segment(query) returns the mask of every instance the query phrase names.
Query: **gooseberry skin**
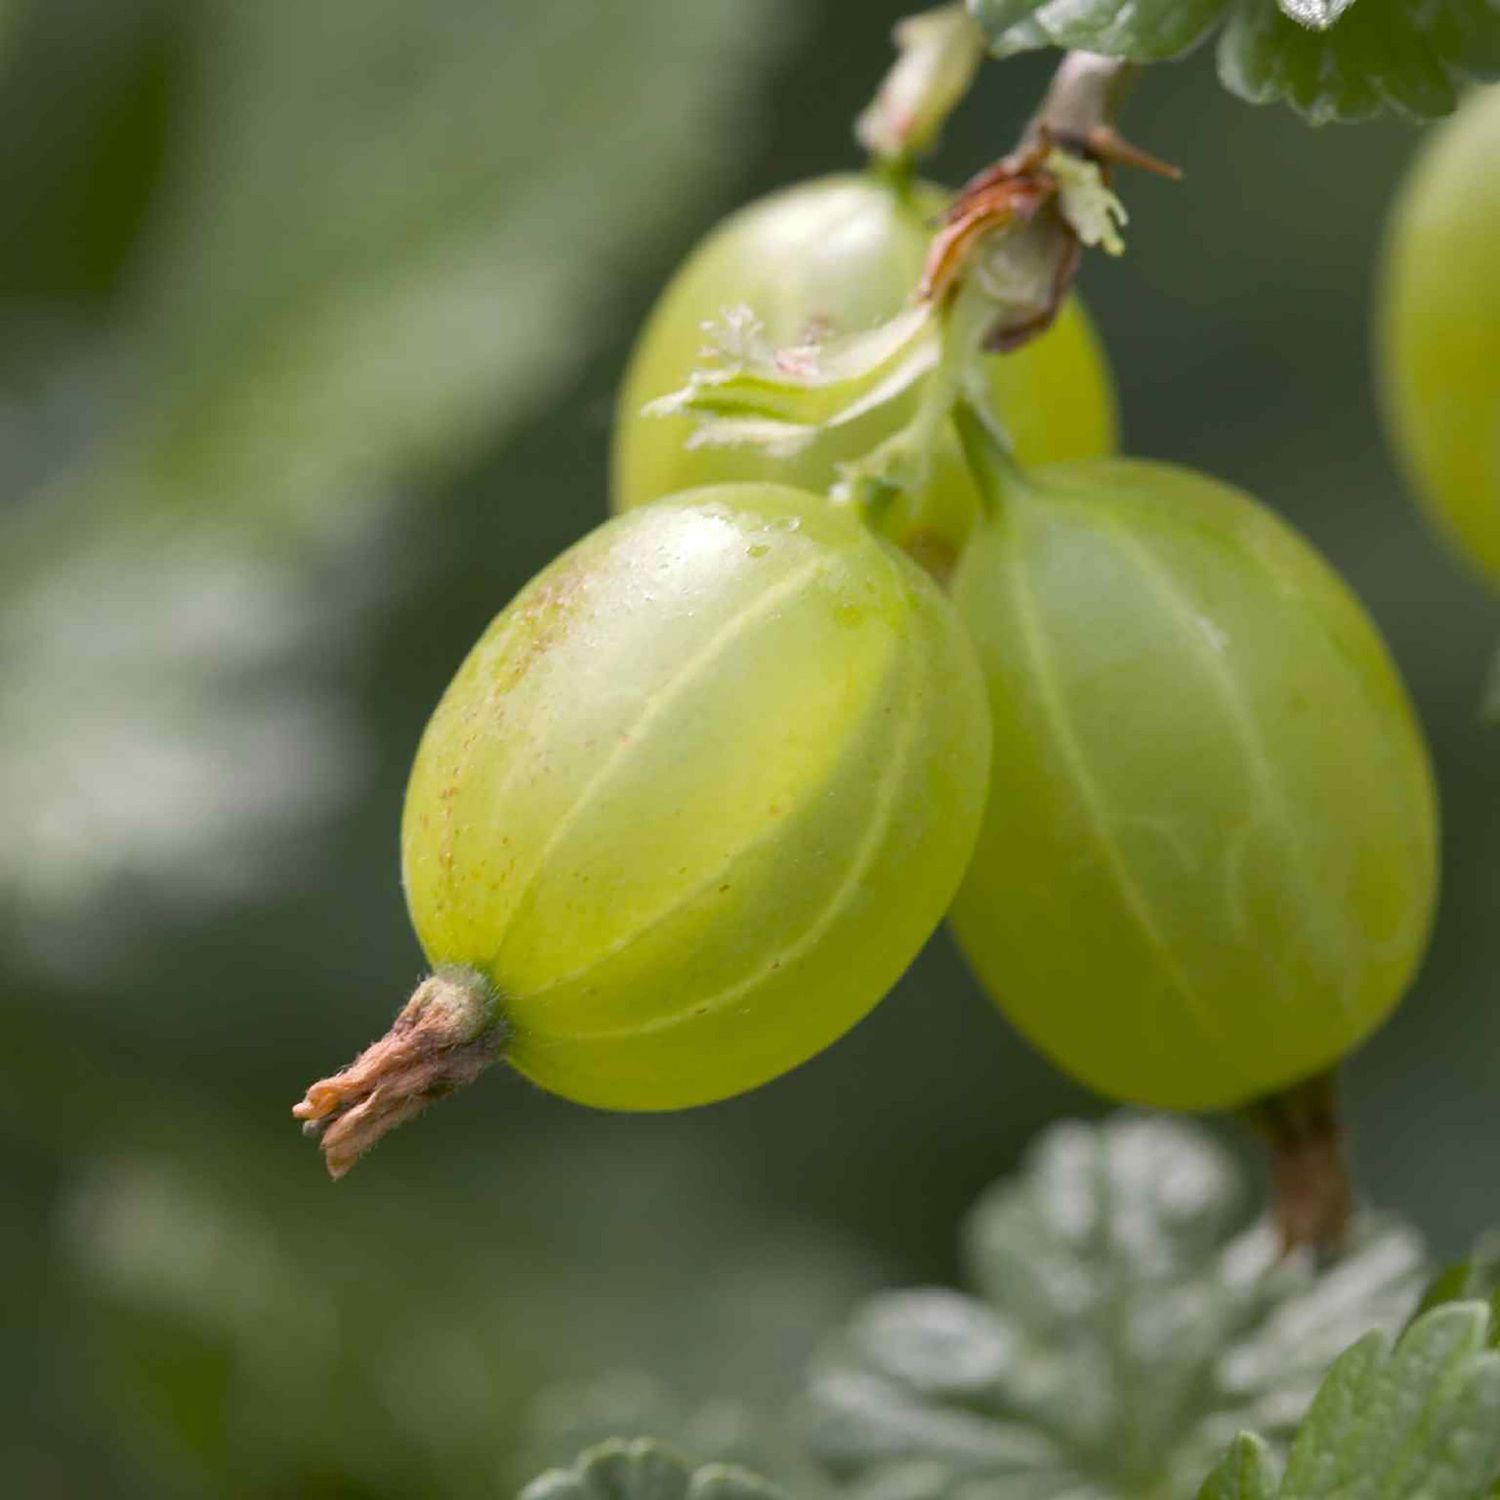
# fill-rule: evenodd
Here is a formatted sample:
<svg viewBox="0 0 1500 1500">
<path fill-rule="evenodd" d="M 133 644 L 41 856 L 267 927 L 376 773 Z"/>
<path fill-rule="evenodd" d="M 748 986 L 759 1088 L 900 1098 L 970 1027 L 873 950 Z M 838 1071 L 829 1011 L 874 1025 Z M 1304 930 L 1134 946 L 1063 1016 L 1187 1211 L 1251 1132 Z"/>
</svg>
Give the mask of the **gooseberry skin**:
<svg viewBox="0 0 1500 1500">
<path fill-rule="evenodd" d="M 1426 749 L 1400 680 L 1373 625 L 1342 581 L 1296 533 L 1250 497 L 1186 469 L 1141 461 L 1105 460 L 1047 469 L 1004 498 L 995 517 L 977 533 L 954 581 L 954 601 L 981 654 L 994 726 L 993 789 L 975 855 L 951 916 L 956 936 L 993 1000 L 1031 1041 L 1069 1073 L 1105 1095 L 1151 1107 L 1229 1109 L 1328 1068 L 1378 1025 L 1400 998 L 1425 945 L 1436 889 L 1436 807 Z"/>
<path fill-rule="evenodd" d="M 642 416 L 646 404 L 681 387 L 703 354 L 705 325 L 739 304 L 754 310 L 774 346 L 795 344 L 816 328 L 836 335 L 873 328 L 901 311 L 918 283 L 945 193 L 922 183 L 904 190 L 873 174 L 828 176 L 773 193 L 732 214 L 693 251 L 663 291 L 637 339 L 619 396 L 612 452 L 612 507 L 619 512 L 693 486 L 764 478 L 824 493 L 838 480 L 837 463 L 858 460 L 911 418 L 917 401 L 914 392 L 820 439 L 801 454 L 785 459 L 751 447 L 687 447 L 695 428 L 691 416 Z M 1035 464 L 1109 454 L 1116 446 L 1117 422 L 1113 386 L 1098 340 L 1079 301 L 1070 297 L 1050 331 L 1012 353 L 985 361 L 992 406 L 1022 461 Z M 950 429 L 934 456 L 934 475 L 918 503 L 925 523 L 950 536 L 961 537 L 977 512 L 977 495 Z"/>
<path fill-rule="evenodd" d="M 845 512 L 787 486 L 727 485 L 672 498 L 604 524 L 543 571 L 491 624 L 458 672 L 425 730 L 409 782 L 402 832 L 404 882 L 411 917 L 431 963 L 476 968 L 500 996 L 508 1061 L 542 1087 L 587 1105 L 647 1111 L 724 1099 L 779 1075 L 829 1045 L 881 999 L 943 916 L 971 851 L 987 783 L 989 729 L 976 659 L 949 603 L 920 570 Z"/>
<path fill-rule="evenodd" d="M 1500 85 L 1475 91 L 1426 141 L 1409 172 L 1391 213 L 1378 295 L 1378 360 L 1384 413 L 1412 486 L 1441 531 L 1496 583 L 1500 583 L 1500 268 Z"/>
</svg>

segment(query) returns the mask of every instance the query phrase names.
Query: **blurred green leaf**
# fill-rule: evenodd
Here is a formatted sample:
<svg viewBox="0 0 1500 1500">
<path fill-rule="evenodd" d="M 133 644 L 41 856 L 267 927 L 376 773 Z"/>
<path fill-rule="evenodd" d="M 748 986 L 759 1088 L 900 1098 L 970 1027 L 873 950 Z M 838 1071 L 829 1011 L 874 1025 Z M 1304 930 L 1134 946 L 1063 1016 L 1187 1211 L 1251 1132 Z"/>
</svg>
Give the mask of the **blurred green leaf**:
<svg viewBox="0 0 1500 1500">
<path fill-rule="evenodd" d="M 597 0 L 528 5 L 482 0 L 266 0 L 249 6 L 217 0 L 205 20 L 197 115 L 174 194 L 158 227 L 133 319 L 142 402 L 130 425 L 145 474 L 189 508 L 292 511 L 338 503 L 429 462 L 449 463 L 477 438 L 492 442 L 545 402 L 591 346 L 593 325 L 608 313 L 619 268 L 643 243 L 663 240 L 692 190 L 732 160 L 750 78 L 787 31 L 779 7 L 754 0 L 653 0 L 628 7 Z"/>
<path fill-rule="evenodd" d="M 1487 723 L 1493 724 L 1500 721 L 1500 650 L 1496 650 L 1492 655 L 1481 700 L 1480 717 Z"/>
<path fill-rule="evenodd" d="M 48 0 L 9 11 L 10 25 L 0 19 L 0 134 L 7 146 L 0 158 L 0 196 L 8 206 L 0 228 L 0 366 L 35 361 L 37 329 L 23 330 L 21 352 L 15 347 L 14 321 L 63 316 L 97 336 L 128 272 L 124 264 L 139 236 L 160 180 L 177 103 L 181 64 L 187 53 L 181 22 L 182 0 Z"/>
<path fill-rule="evenodd" d="M 622 1371 L 587 1381 L 551 1388 L 538 1399 L 529 1414 L 527 1438 L 518 1467 L 528 1477 L 546 1469 L 567 1466 L 578 1453 L 609 1441 L 652 1436 L 696 1464 L 721 1463 L 772 1473 L 771 1438 L 745 1402 L 723 1397 L 686 1403 L 669 1392 L 655 1377 L 641 1372 Z"/>
<path fill-rule="evenodd" d="M 997 1185 L 979 1202 L 965 1234 L 969 1272 L 981 1298 L 936 1288 L 884 1295 L 869 1302 L 813 1370 L 807 1414 L 814 1453 L 860 1495 L 960 1493 L 964 1485 L 1013 1484 L 1025 1496 L 1191 1496 L 1211 1458 L 1242 1428 L 1255 1427 L 1278 1439 L 1288 1436 L 1331 1359 L 1369 1327 L 1397 1327 L 1416 1300 L 1422 1272 L 1421 1244 L 1413 1231 L 1391 1220 L 1367 1220 L 1346 1257 L 1324 1269 L 1305 1256 L 1280 1260 L 1275 1235 L 1264 1222 L 1234 1233 L 1242 1188 L 1230 1162 L 1202 1131 L 1171 1120 L 1125 1116 L 1100 1126 L 1062 1125 L 1043 1136 L 1018 1180 Z"/>
<path fill-rule="evenodd" d="M 521 1500 L 789 1500 L 782 1491 L 747 1471 L 716 1463 L 696 1468 L 651 1440 L 606 1443 L 582 1455 L 571 1469 L 550 1471 L 533 1481 L 522 1493 Z"/>
<path fill-rule="evenodd" d="M 240 535 L 157 520 L 105 526 L 68 548 L 0 610 L 0 798 L 10 811 L 0 862 L 0 907 L 14 928 L 12 957 L 57 979 L 96 984 L 126 956 L 163 906 L 242 896 L 267 864 L 307 844 L 313 831 L 366 785 L 368 766 L 348 678 L 358 654 L 359 627 L 391 572 L 388 555 L 367 526 L 343 528 L 292 555 L 270 556 Z"/>
<path fill-rule="evenodd" d="M 1271 1484 L 1269 1466 L 1253 1440 L 1241 1437 L 1199 1492 L 1201 1500 L 1312 1500 L 1334 1495 L 1419 1495 L 1424 1500 L 1479 1500 L 1500 1475 L 1500 1353 L 1490 1348 L 1490 1312 L 1483 1303 L 1450 1303 L 1429 1311 L 1412 1324 L 1392 1350 L 1389 1335 L 1378 1331 L 1357 1342 L 1329 1370 L 1295 1436 L 1280 1487 Z"/>
<path fill-rule="evenodd" d="M 1253 103 L 1284 101 L 1313 123 L 1364 118 L 1388 108 L 1422 119 L 1450 113 L 1464 78 L 1492 74 L 1500 65 L 1500 9 L 1493 0 L 1361 0 L 1244 0 L 968 0 L 998 57 L 1047 46 L 1085 49 L 1144 62 L 1173 58 L 1200 42 L 1222 22 L 1218 55 L 1219 76 L 1227 89 Z"/>
<path fill-rule="evenodd" d="M 624 1370 L 585 1381 L 563 1384 L 546 1390 L 530 1407 L 518 1469 L 524 1479 L 549 1468 L 566 1467 L 578 1453 L 609 1441 L 649 1437 L 664 1444 L 694 1465 L 726 1464 L 767 1476 L 800 1497 L 828 1492 L 827 1479 L 814 1465 L 798 1434 L 779 1409 L 773 1418 L 745 1400 L 730 1396 L 681 1397 L 652 1375 Z"/>
<path fill-rule="evenodd" d="M 991 49 L 998 57 L 1046 46 L 1083 49 L 1145 62 L 1174 57 L 1194 46 L 1221 19 L 1228 0 L 1141 0 L 1137 3 L 1123 3 L 1119 0 L 970 0 L 970 8 L 989 37 Z"/>
<path fill-rule="evenodd" d="M 302 1475 L 340 1476 L 360 1496 L 425 1497 L 485 1493 L 521 1467 L 526 1479 L 606 1435 L 666 1437 L 700 1461 L 781 1456 L 744 1415 L 756 1401 L 788 1387 L 815 1337 L 874 1278 L 855 1254 L 806 1225 L 769 1214 L 690 1151 L 644 1150 L 638 1136 L 599 1141 L 590 1149 L 560 1137 L 486 1144 L 459 1171 L 434 1172 L 459 1151 L 430 1153 L 417 1172 L 387 1160 L 383 1177 L 348 1194 L 331 1191 L 279 1109 L 261 1125 L 215 1115 L 163 1086 L 162 1121 L 151 1121 L 148 1104 L 115 1102 L 120 1132 L 160 1143 L 117 1146 L 76 1172 L 62 1195 L 54 1231 L 53 1279 L 76 1303 L 75 1342 L 125 1447 L 159 1493 L 299 1495 Z M 680 1388 L 722 1391 L 711 1403 L 671 1403 L 652 1387 L 577 1382 L 635 1356 Z M 528 1435 L 521 1417 L 540 1387 L 558 1392 Z M 690 1202 L 690 1219 L 664 1247 L 659 1227 Z"/>
<path fill-rule="evenodd" d="M 1215 1467 L 1199 1492 L 1198 1500 L 1276 1500 L 1277 1476 L 1275 1464 L 1265 1443 L 1253 1434 L 1243 1433 L 1236 1437 L 1225 1456 Z"/>
<path fill-rule="evenodd" d="M 1302 26 L 1317 30 L 1323 30 L 1330 26 L 1353 4 L 1355 0 L 1277 0 L 1280 9 L 1290 18 Z"/>
<path fill-rule="evenodd" d="M 1389 107 L 1420 120 L 1446 114 L 1456 106 L 1460 84 L 1467 75 L 1487 75 L 1500 65 L 1500 8 L 1491 0 L 1450 0 L 1413 6 L 1405 0 L 1363 0 L 1325 30 L 1308 30 L 1262 0 L 1236 0 L 1218 46 L 1219 77 L 1231 91 L 1254 103 L 1284 101 L 1313 123 L 1366 118 Z"/>
<path fill-rule="evenodd" d="M 1500 1345 L 1500 1232 L 1493 1231 L 1481 1237 L 1466 1260 L 1446 1267 L 1429 1283 L 1417 1310 L 1419 1316 L 1438 1306 L 1456 1301 L 1487 1301 L 1492 1313 L 1491 1342 Z"/>
<path fill-rule="evenodd" d="M 190 85 L 175 132 L 175 173 L 136 255 L 136 278 L 103 351 L 65 352 L 86 377 L 60 383 L 42 353 L 0 393 L 0 476 L 13 502 L 0 518 L 0 797 L 11 811 L 0 856 L 0 908 L 28 959 L 101 981 L 118 940 L 139 932 L 153 902 L 241 891 L 364 785 L 360 732 L 344 693 L 368 608 L 399 581 L 393 548 L 381 543 L 404 487 L 502 440 L 541 408 L 593 348 L 630 258 L 669 236 L 694 197 L 735 159 L 753 81 L 788 29 L 779 7 L 762 0 L 520 3 L 504 0 L 261 0 L 252 6 L 213 0 L 179 24 Z M 521 509 L 529 497 L 501 492 L 496 503 Z"/>
</svg>

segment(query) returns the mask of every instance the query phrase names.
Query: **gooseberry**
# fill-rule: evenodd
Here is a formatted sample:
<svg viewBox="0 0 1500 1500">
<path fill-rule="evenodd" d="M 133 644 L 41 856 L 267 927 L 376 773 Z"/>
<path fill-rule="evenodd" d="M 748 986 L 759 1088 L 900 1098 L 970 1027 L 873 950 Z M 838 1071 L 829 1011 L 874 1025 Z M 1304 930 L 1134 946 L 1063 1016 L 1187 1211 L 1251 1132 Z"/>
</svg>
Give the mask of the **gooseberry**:
<svg viewBox="0 0 1500 1500">
<path fill-rule="evenodd" d="M 773 346 L 871 329 L 898 314 L 918 283 L 945 194 L 927 184 L 903 185 L 872 173 L 829 176 L 776 192 L 737 211 L 694 250 L 660 296 L 638 339 L 619 396 L 612 452 L 612 505 L 621 511 L 692 486 L 736 480 L 772 479 L 823 492 L 839 479 L 838 465 L 860 459 L 912 418 L 918 395 L 913 391 L 820 438 L 813 447 L 789 459 L 752 447 L 692 447 L 692 417 L 643 415 L 643 407 L 681 387 L 703 354 L 705 328 L 739 305 L 752 311 Z M 1116 436 L 1115 395 L 1099 344 L 1080 302 L 1070 297 L 1047 333 L 1005 357 L 987 359 L 985 370 L 991 406 L 1022 460 L 1033 464 L 1113 452 Z M 938 533 L 961 538 L 977 511 L 977 496 L 950 430 L 935 450 L 930 485 L 911 504 Z"/>
<path fill-rule="evenodd" d="M 1071 1074 L 1106 1095 L 1152 1107 L 1228 1109 L 1330 1067 L 1386 1017 L 1408 983 L 1424 945 L 1435 895 L 1435 799 L 1425 747 L 1400 679 L 1373 625 L 1342 581 L 1295 532 L 1247 495 L 1182 467 L 1098 459 L 1013 477 L 959 564 L 954 601 L 977 646 L 988 690 L 994 736 L 991 802 L 951 920 L 958 939 L 991 997 L 1029 1039 Z"/>
<path fill-rule="evenodd" d="M 1379 291 L 1378 351 L 1384 413 L 1415 490 L 1444 533 L 1495 581 L 1500 582 L 1500 264 L 1500 88 L 1477 89 L 1427 140 L 1409 173 L 1392 212 Z"/>
<path fill-rule="evenodd" d="M 410 916 L 435 972 L 386 1039 L 299 1105 L 337 1173 L 386 1128 L 499 1056 L 542 1087 L 587 1105 L 636 1110 L 674 1109 L 721 1099 L 766 1082 L 811 1057 L 862 1017 L 894 983 L 946 911 L 973 845 L 986 787 L 990 733 L 976 658 L 949 602 L 916 565 L 823 498 L 774 484 L 741 484 L 696 491 L 613 519 L 552 563 L 497 616 L 460 668 L 427 725 L 410 777 L 402 829 L 403 876 Z"/>
</svg>

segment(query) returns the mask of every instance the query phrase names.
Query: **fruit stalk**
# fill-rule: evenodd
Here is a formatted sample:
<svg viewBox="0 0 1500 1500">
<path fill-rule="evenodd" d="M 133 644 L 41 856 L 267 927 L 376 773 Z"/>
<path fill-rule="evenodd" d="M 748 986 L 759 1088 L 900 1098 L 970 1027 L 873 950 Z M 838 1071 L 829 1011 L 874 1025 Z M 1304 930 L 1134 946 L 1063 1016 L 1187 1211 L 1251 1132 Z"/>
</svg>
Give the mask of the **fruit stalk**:
<svg viewBox="0 0 1500 1500">
<path fill-rule="evenodd" d="M 1117 229 L 1125 210 L 1105 185 L 1105 171 L 1112 162 L 1126 162 L 1175 176 L 1175 170 L 1122 141 L 1111 121 L 1135 70 L 1120 60 L 1077 51 L 1066 55 L 1016 150 L 971 180 L 952 201 L 929 247 L 916 299 L 927 306 L 938 330 L 940 356 L 926 377 L 916 414 L 904 429 L 854 464 L 846 464 L 836 495 L 859 506 L 876 529 L 887 529 L 883 513 L 899 492 L 909 497 L 889 535 L 946 588 L 966 539 L 949 516 L 924 510 L 930 461 L 946 421 L 976 392 L 983 355 L 1016 351 L 1052 327 L 1075 280 L 1084 245 L 1101 244 L 1112 254 L 1123 248 Z M 971 475 L 982 491 L 992 476 Z M 996 446 L 1008 456 L 1011 444 L 1001 437 Z M 975 453 L 966 441 L 971 468 Z"/>
<path fill-rule="evenodd" d="M 446 965 L 421 982 L 388 1031 L 340 1072 L 313 1084 L 293 1110 L 305 1134 L 317 1138 L 330 1175 L 338 1180 L 386 1133 L 470 1081 L 501 1056 L 507 1031 L 491 987 L 474 971 Z"/>
<path fill-rule="evenodd" d="M 1248 1105 L 1243 1113 L 1269 1148 L 1272 1185 L 1272 1216 L 1285 1254 L 1306 1246 L 1321 1254 L 1337 1253 L 1346 1240 L 1353 1209 L 1352 1179 L 1347 1151 L 1347 1134 L 1339 1104 L 1337 1071 L 1332 1069 Z"/>
<path fill-rule="evenodd" d="M 953 407 L 952 415 L 966 465 L 975 482 L 985 513 L 992 517 L 1000 512 L 1007 494 L 1026 485 L 1025 474 L 1018 464 L 1005 434 L 982 405 L 966 396 Z"/>
<path fill-rule="evenodd" d="M 1033 141 L 1043 135 L 1077 152 L 1109 158 L 1122 147 L 1132 156 L 1144 155 L 1119 140 L 1114 121 L 1139 71 L 1139 66 L 1126 60 L 1083 51 L 1071 51 L 1065 54 L 1055 71 L 1042 102 L 1027 128 L 1026 140 Z"/>
<path fill-rule="evenodd" d="M 1180 168 L 1131 144 L 1119 132 L 1114 121 L 1141 68 L 1128 60 L 1082 51 L 1065 53 L 1050 82 L 1043 101 L 1026 130 L 1026 143 L 1047 140 L 1081 156 L 1092 158 L 1105 168 L 1113 165 L 1134 167 L 1175 181 L 1181 177 Z"/>
</svg>

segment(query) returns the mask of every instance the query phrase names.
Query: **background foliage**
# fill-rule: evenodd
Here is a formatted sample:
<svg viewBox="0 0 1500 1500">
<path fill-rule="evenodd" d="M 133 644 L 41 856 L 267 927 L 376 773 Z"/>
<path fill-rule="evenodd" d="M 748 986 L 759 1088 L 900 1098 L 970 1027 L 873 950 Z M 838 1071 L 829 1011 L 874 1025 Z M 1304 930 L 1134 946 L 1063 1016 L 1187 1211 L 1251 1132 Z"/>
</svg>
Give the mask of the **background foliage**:
<svg viewBox="0 0 1500 1500">
<path fill-rule="evenodd" d="M 1226 89 L 1253 103 L 1284 102 L 1313 123 L 1363 119 L 1391 110 L 1415 119 L 1429 119 L 1451 111 L 1467 79 L 1500 72 L 1500 11 L 1491 0 L 1288 0 L 1108 0 L 968 0 L 996 55 L 1006 56 L 1038 47 L 1072 47 L 1148 62 L 1177 58 L 1213 35 L 1217 71 Z"/>
<path fill-rule="evenodd" d="M 943 937 L 873 1018 L 824 1058 L 750 1097 L 684 1118 L 592 1116 L 502 1077 L 449 1104 L 334 1190 L 287 1117 L 305 1079 L 353 1051 L 393 1012 L 421 963 L 401 910 L 393 849 L 403 774 L 421 724 L 462 650 L 519 583 L 602 515 L 609 403 L 632 331 L 673 262 L 714 219 L 753 192 L 850 162 L 849 124 L 885 63 L 897 4 L 567 0 L 259 0 L 10 0 L 0 81 L 0 836 L 1 1173 L 0 1447 L 19 1495 L 396 1495 L 503 1492 L 537 1390 L 599 1369 L 647 1367 L 677 1388 L 773 1402 L 863 1293 L 879 1284 L 955 1280 L 952 1224 L 1045 1120 L 1098 1108 L 1024 1049 L 984 1003 Z M 1451 1253 L 1497 1215 L 1493 1094 L 1500 820 L 1494 747 L 1474 709 L 1500 615 L 1414 517 L 1380 441 L 1369 391 L 1365 313 L 1382 209 L 1416 134 L 1393 121 L 1325 133 L 1223 94 L 1204 50 L 1146 78 L 1126 119 L 1132 134 L 1187 168 L 1182 186 L 1132 180 L 1130 254 L 1087 269 L 1083 285 L 1117 362 L 1129 446 L 1209 468 L 1278 504 L 1340 563 L 1389 634 L 1431 733 L 1446 802 L 1445 902 L 1431 957 L 1412 1001 L 1351 1069 L 1364 1185 Z M 953 180 L 1010 142 L 1046 76 L 1043 56 L 993 65 L 946 135 L 942 172 Z"/>
</svg>

